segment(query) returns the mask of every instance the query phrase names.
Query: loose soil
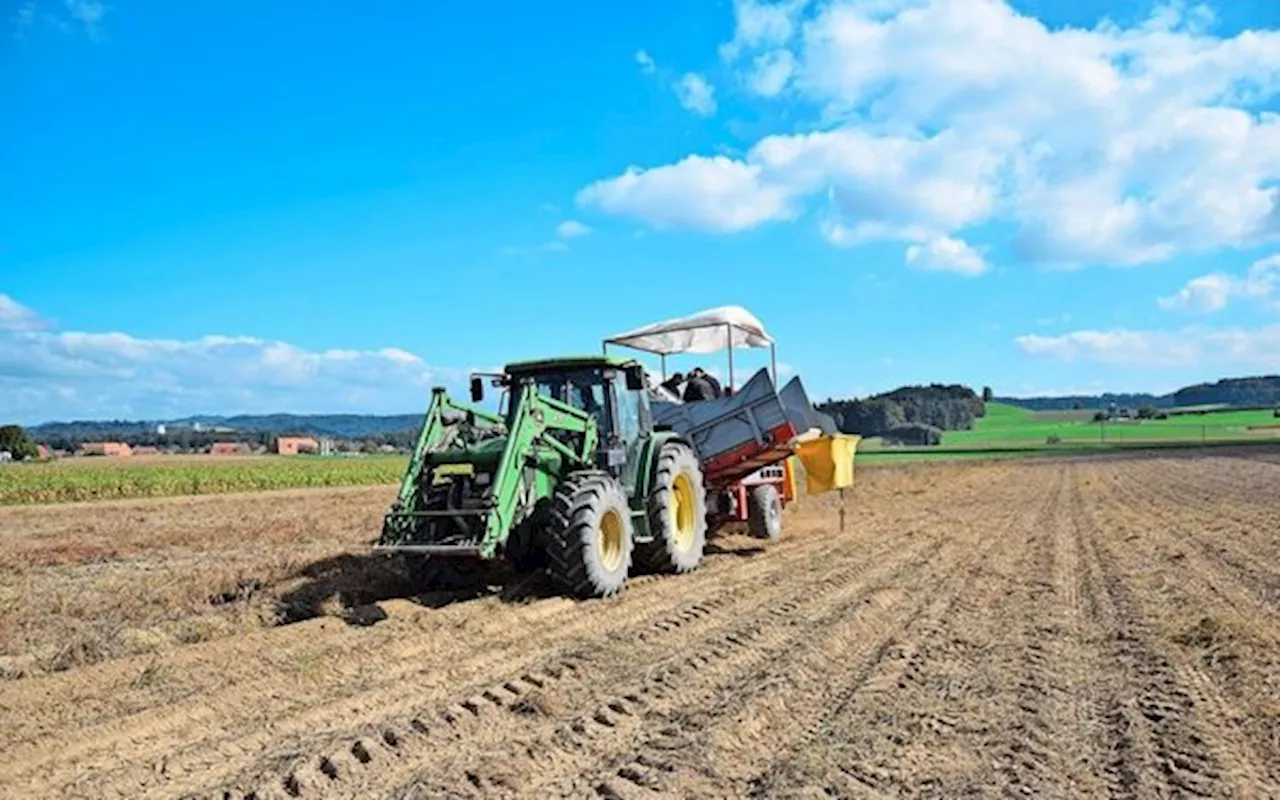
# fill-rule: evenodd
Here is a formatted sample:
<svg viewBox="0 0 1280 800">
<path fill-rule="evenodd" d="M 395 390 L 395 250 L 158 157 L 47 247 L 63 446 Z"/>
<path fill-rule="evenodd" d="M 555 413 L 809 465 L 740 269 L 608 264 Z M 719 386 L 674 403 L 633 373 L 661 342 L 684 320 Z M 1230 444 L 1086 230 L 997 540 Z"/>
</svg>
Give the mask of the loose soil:
<svg viewBox="0 0 1280 800">
<path fill-rule="evenodd" d="M 770 547 L 734 534 L 716 540 L 702 568 L 684 577 L 639 577 L 617 598 L 582 603 L 556 597 L 535 581 L 463 593 L 422 595 L 367 549 L 392 492 L 384 487 L 0 510 L 0 585 L 6 611 L 0 629 L 6 680 L 0 681 L 0 794 L 6 797 L 415 798 L 454 797 L 1063 797 L 1280 797 L 1280 457 L 1251 450 L 888 467 L 860 471 L 841 533 L 836 497 L 809 498 L 787 511 L 784 540 Z"/>
</svg>

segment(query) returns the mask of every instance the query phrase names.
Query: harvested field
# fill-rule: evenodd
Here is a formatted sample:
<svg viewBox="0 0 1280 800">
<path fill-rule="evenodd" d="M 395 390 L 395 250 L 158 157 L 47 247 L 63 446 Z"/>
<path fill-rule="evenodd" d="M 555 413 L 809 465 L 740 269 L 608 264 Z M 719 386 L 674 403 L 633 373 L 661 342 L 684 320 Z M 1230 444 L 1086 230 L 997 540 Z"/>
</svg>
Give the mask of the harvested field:
<svg viewBox="0 0 1280 800">
<path fill-rule="evenodd" d="M 4 618 L 0 632 L 8 679 L 0 682 L 0 725 L 6 732 L 0 795 L 28 797 L 582 797 L 1019 796 L 1052 797 L 1280 796 L 1280 456 L 1250 450 L 911 466 L 861 470 L 842 534 L 833 499 L 810 500 L 788 512 L 786 537 L 767 550 L 736 536 L 720 540 L 701 569 L 684 577 L 639 579 L 620 597 L 585 604 L 542 595 L 534 585 L 481 596 L 410 596 L 395 574 L 362 554 L 392 493 L 386 487 L 0 509 Z M 100 629 L 101 642 L 59 655 L 72 637 Z M 117 628 L 166 633 L 122 638 Z"/>
</svg>

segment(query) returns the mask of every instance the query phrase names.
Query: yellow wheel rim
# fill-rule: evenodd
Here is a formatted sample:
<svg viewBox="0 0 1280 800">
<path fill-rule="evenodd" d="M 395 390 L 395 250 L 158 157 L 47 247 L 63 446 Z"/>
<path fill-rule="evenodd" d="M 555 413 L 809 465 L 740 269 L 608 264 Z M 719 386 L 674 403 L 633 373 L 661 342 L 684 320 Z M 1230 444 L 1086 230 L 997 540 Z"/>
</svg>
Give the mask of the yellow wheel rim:
<svg viewBox="0 0 1280 800">
<path fill-rule="evenodd" d="M 680 551 L 687 551 L 691 549 L 695 540 L 696 528 L 695 510 L 696 506 L 693 485 L 687 474 L 679 474 L 673 482 L 671 496 L 672 527 L 674 534 L 674 544 Z"/>
<path fill-rule="evenodd" d="M 602 515 L 597 533 L 597 548 L 602 562 L 605 569 L 611 572 L 619 568 L 623 559 L 623 524 L 619 515 L 615 510 L 609 509 Z"/>
</svg>

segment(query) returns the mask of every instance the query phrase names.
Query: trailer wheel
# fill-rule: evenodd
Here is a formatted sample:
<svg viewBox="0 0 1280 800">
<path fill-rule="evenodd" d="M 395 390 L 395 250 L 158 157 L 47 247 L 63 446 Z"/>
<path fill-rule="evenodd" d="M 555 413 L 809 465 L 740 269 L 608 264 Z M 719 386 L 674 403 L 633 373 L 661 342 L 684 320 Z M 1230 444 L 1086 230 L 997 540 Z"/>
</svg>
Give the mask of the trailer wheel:
<svg viewBox="0 0 1280 800">
<path fill-rule="evenodd" d="M 766 483 L 752 487 L 748 497 L 748 528 L 751 535 L 757 538 L 775 542 L 782 537 L 782 508 L 781 499 L 776 486 Z"/>
<path fill-rule="evenodd" d="M 626 581 L 632 562 L 633 532 L 627 496 L 619 482 L 610 475 L 592 472 L 567 476 L 556 489 L 550 513 L 546 539 L 547 566 L 551 579 L 579 597 L 604 597 L 617 593 Z"/>
<path fill-rule="evenodd" d="M 687 572 L 696 568 L 702 559 L 707 535 L 706 494 L 700 465 L 691 449 L 685 445 L 673 442 L 663 445 L 655 469 L 654 484 L 647 501 L 649 527 L 654 541 L 637 545 L 637 559 L 646 570 L 652 572 Z"/>
</svg>

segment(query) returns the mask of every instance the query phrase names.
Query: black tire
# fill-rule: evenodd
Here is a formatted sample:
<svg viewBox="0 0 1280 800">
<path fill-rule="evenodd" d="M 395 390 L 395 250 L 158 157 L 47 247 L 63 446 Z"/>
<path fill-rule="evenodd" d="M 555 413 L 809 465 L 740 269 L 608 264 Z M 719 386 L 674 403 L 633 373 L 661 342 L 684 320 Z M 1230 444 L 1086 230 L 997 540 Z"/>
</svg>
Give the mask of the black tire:
<svg viewBox="0 0 1280 800">
<path fill-rule="evenodd" d="M 748 494 L 748 530 L 753 537 L 775 542 L 782 537 L 782 507 L 781 498 L 776 486 L 772 484 L 761 484 L 752 488 Z"/>
<path fill-rule="evenodd" d="M 649 526 L 654 538 L 652 542 L 637 545 L 636 559 L 645 571 L 659 573 L 684 573 L 695 569 L 702 560 L 707 536 L 706 494 L 700 465 L 691 449 L 685 444 L 669 442 L 662 446 L 656 463 L 653 484 L 647 499 L 647 513 Z"/>
<path fill-rule="evenodd" d="M 546 553 L 548 572 L 553 581 L 569 592 L 581 598 L 607 597 L 620 591 L 630 572 L 633 552 L 633 532 L 627 495 L 618 481 L 607 474 L 594 472 L 568 475 L 555 490 L 546 537 Z"/>
</svg>

